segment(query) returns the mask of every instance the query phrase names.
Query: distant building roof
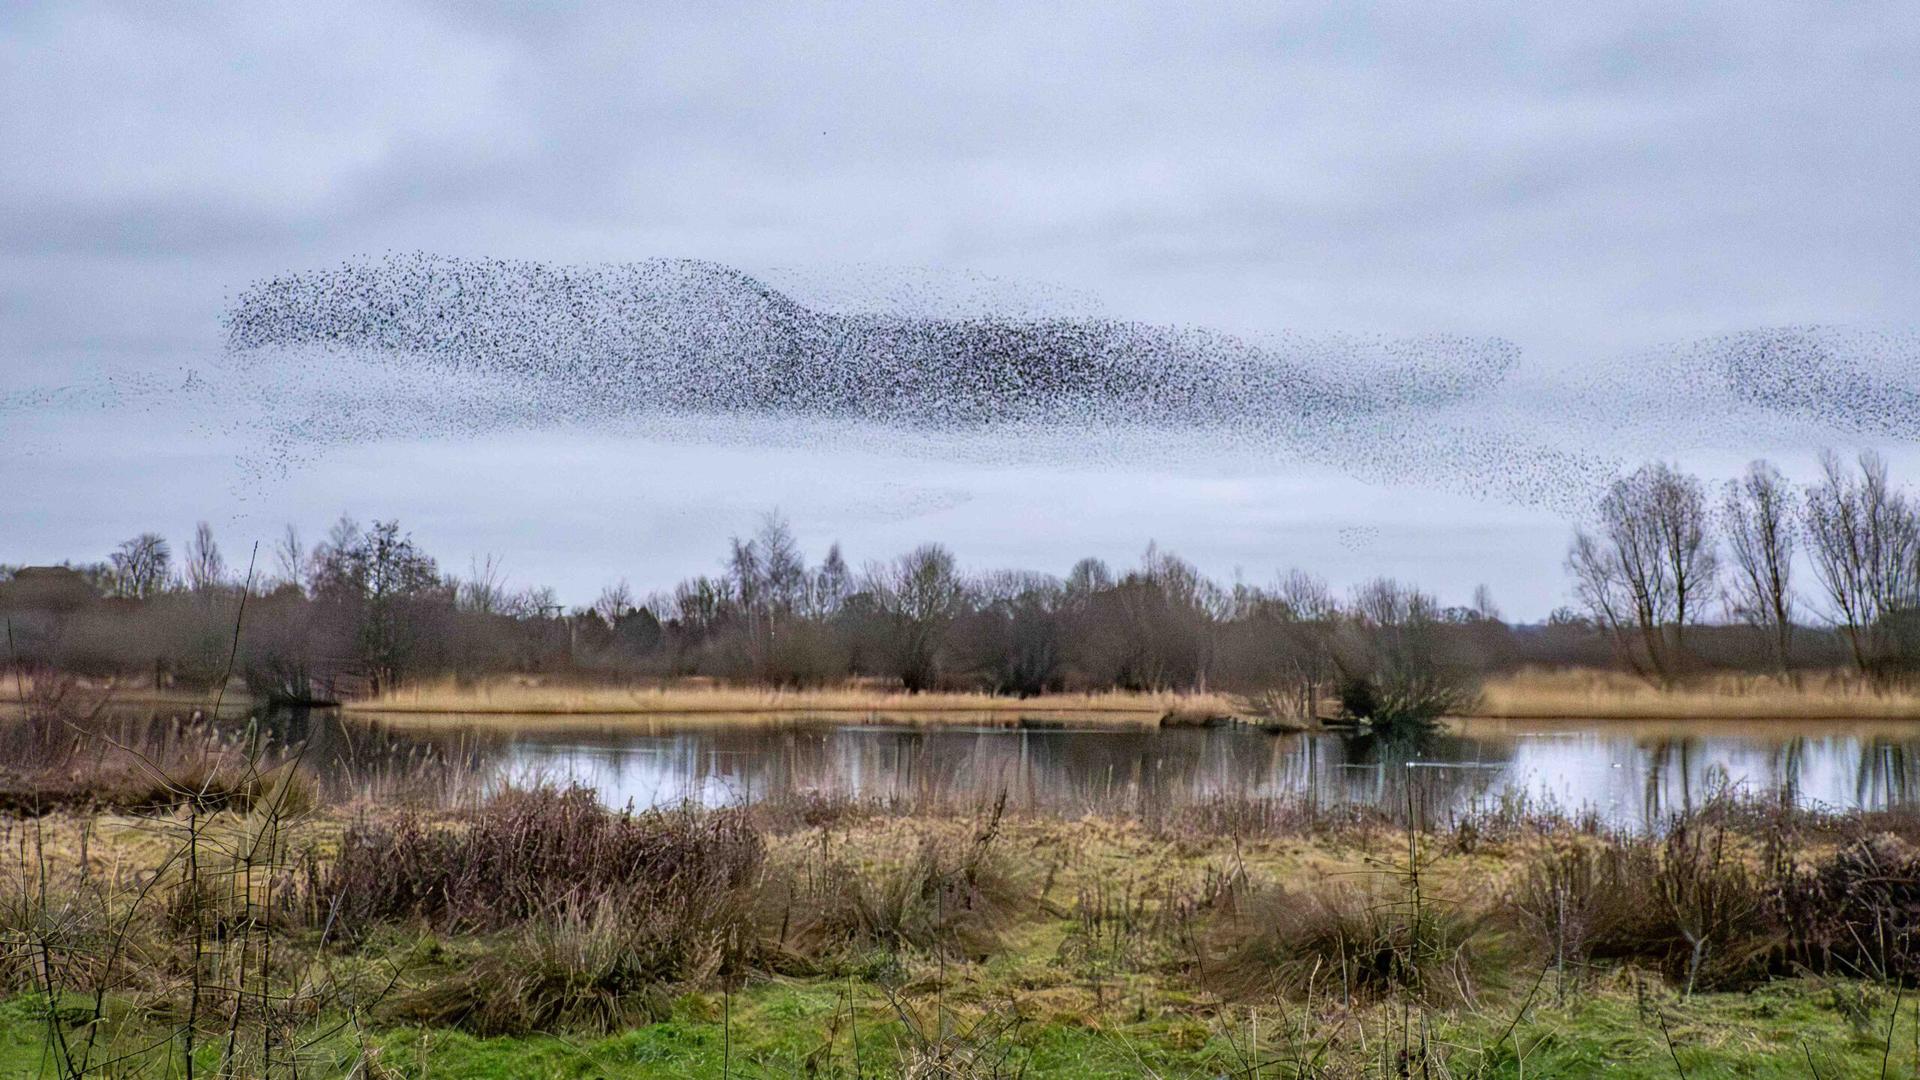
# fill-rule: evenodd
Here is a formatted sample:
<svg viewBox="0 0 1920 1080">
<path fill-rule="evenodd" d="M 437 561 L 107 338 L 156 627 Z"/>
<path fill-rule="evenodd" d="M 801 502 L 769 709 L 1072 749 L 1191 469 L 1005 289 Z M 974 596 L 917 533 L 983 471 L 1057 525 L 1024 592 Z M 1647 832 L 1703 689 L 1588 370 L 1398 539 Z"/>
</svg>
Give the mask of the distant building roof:
<svg viewBox="0 0 1920 1080">
<path fill-rule="evenodd" d="M 98 599 L 98 595 L 85 576 L 69 567 L 59 566 L 33 566 L 18 569 L 11 580 L 0 583 L 0 609 L 23 611 L 65 611 L 77 608 Z"/>
</svg>

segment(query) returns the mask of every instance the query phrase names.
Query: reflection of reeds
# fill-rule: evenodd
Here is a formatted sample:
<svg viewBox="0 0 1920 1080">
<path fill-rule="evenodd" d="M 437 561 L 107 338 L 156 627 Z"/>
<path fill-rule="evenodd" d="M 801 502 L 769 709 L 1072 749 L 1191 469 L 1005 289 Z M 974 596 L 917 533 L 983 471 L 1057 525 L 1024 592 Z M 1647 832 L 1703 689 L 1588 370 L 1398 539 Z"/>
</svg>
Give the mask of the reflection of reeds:
<svg viewBox="0 0 1920 1080">
<path fill-rule="evenodd" d="M 1766 675 L 1722 674 L 1700 676 L 1666 688 L 1623 674 L 1585 670 L 1529 671 L 1487 681 L 1476 715 L 1492 718 L 1539 719 L 1576 718 L 1613 719 L 1771 719 L 1920 718 L 1920 695 L 1908 689 L 1888 688 L 1847 672 L 1802 673 L 1789 680 Z"/>
</svg>

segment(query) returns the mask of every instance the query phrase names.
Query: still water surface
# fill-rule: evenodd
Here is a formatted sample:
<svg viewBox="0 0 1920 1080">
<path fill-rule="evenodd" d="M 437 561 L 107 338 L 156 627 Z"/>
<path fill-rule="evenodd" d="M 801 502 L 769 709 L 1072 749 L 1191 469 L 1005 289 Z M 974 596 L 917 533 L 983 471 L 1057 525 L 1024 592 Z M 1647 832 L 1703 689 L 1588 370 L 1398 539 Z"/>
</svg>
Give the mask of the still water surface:
<svg viewBox="0 0 1920 1080">
<path fill-rule="evenodd" d="M 750 726 L 627 720 L 605 725 L 558 722 L 550 717 L 409 720 L 402 724 L 314 717 L 311 761 L 324 767 L 416 756 L 462 761 L 487 781 L 544 779 L 592 786 L 611 805 L 655 806 L 691 799 L 714 806 L 792 792 L 991 800 L 1004 791 L 1012 802 L 1071 809 L 1132 804 L 1166 806 L 1213 797 L 1303 797 L 1327 804 L 1402 801 L 1411 781 L 1432 811 L 1463 810 L 1513 795 L 1570 812 L 1589 810 L 1618 825 L 1640 825 L 1694 805 L 1723 788 L 1788 797 L 1808 807 L 1877 809 L 1920 801 L 1920 725 L 1769 721 L 1458 721 L 1442 732 L 1412 741 L 1332 733 L 1274 736 L 1239 728 L 1164 731 L 1134 728 L 911 727 L 765 719 Z"/>
</svg>

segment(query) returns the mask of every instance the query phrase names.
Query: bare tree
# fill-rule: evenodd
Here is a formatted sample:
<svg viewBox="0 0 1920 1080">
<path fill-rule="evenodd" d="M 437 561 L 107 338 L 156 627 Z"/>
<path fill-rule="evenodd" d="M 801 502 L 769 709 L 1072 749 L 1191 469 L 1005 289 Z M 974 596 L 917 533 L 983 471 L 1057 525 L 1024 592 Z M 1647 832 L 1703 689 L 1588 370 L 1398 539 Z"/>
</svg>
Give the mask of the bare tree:
<svg viewBox="0 0 1920 1080">
<path fill-rule="evenodd" d="M 840 546 L 837 542 L 830 546 L 827 554 L 812 576 L 808 591 L 806 609 L 809 616 L 816 619 L 829 618 L 839 611 L 853 590 L 852 574 L 841 552 Z"/>
<path fill-rule="evenodd" d="M 1699 481 L 1664 463 L 1653 463 L 1614 483 L 1599 504 L 1598 535 L 1578 531 L 1568 559 L 1578 597 L 1593 617 L 1610 631 L 1621 654 L 1640 672 L 1669 681 L 1686 661 L 1686 629 L 1699 619 L 1718 570 L 1705 494 Z"/>
<path fill-rule="evenodd" d="M 1491 589 L 1485 583 L 1475 586 L 1470 609 L 1473 615 L 1480 620 L 1490 622 L 1499 622 L 1502 617 L 1500 609 L 1493 596 Z"/>
<path fill-rule="evenodd" d="M 170 550 L 166 541 L 155 533 L 144 533 L 121 543 L 110 557 L 116 595 L 135 599 L 144 599 L 157 594 L 166 587 L 170 569 Z"/>
<path fill-rule="evenodd" d="M 288 523 L 274 550 L 280 580 L 297 588 L 303 585 L 308 571 L 307 553 L 296 526 Z"/>
<path fill-rule="evenodd" d="M 1024 571 L 1001 571 L 978 578 L 973 589 L 978 616 L 966 622 L 970 631 L 962 647 L 975 669 L 986 675 L 993 691 L 1031 697 L 1059 687 L 1066 655 L 1060 610 L 1064 592 L 1061 582 L 1050 575 Z"/>
<path fill-rule="evenodd" d="M 456 594 L 459 608 L 464 611 L 483 615 L 500 613 L 505 603 L 507 589 L 501 561 L 495 555 L 489 554 L 483 557 L 471 557 L 468 577 L 459 584 Z"/>
<path fill-rule="evenodd" d="M 1068 595 L 1081 601 L 1096 593 L 1107 591 L 1114 586 L 1114 576 L 1108 565 L 1102 560 L 1095 558 L 1084 558 L 1077 562 L 1069 572 L 1065 584 Z"/>
<path fill-rule="evenodd" d="M 501 589 L 497 612 L 516 619 L 527 620 L 549 620 L 562 618 L 565 608 L 559 603 L 556 592 L 549 586 L 529 586 L 518 589 Z"/>
<path fill-rule="evenodd" d="M 311 590 L 315 599 L 346 614 L 354 628 L 356 651 L 377 691 L 404 679 L 429 638 L 425 618 L 432 607 L 453 605 L 452 589 L 441 577 L 436 563 L 394 521 L 378 522 L 361 533 L 351 519 L 343 517 L 331 530 L 329 541 L 314 553 Z"/>
<path fill-rule="evenodd" d="M 1830 606 L 1826 617 L 1843 632 L 1859 671 L 1882 673 L 1897 661 L 1895 624 L 1920 605 L 1920 515 L 1906 493 L 1891 487 L 1884 460 L 1870 450 L 1859 454 L 1860 478 L 1854 479 L 1844 462 L 1830 451 L 1822 455 L 1823 478 L 1806 490 L 1802 519 L 1814 571 Z"/>
<path fill-rule="evenodd" d="M 734 602 L 731 584 L 725 579 L 717 579 L 702 575 L 679 583 L 666 607 L 674 621 L 693 639 L 702 638 L 717 628 Z"/>
<path fill-rule="evenodd" d="M 197 524 L 194 536 L 188 547 L 183 571 L 188 588 L 198 594 L 216 588 L 224 582 L 226 571 L 224 560 L 208 522 L 202 521 Z"/>
<path fill-rule="evenodd" d="M 732 538 L 727 574 L 738 615 L 749 668 L 759 678 L 775 677 L 776 655 L 786 649 L 788 632 L 797 615 L 805 610 L 810 581 L 803 556 L 787 522 L 775 512 L 762 516 L 760 527 L 752 539 Z"/>
<path fill-rule="evenodd" d="M 762 516 L 760 528 L 751 539 L 743 540 L 737 537 L 732 540 L 728 571 L 737 601 L 744 610 L 759 616 L 790 614 L 802 606 L 808 582 L 804 558 L 787 522 L 775 512 Z"/>
<path fill-rule="evenodd" d="M 1123 685 L 1138 689 L 1160 690 L 1181 687 L 1204 689 L 1215 653 L 1217 621 L 1230 606 L 1230 595 L 1199 573 L 1192 564 L 1150 542 L 1138 569 L 1128 573 L 1104 596 L 1106 613 L 1113 623 L 1110 633 L 1121 646 L 1120 661 L 1115 669 Z"/>
<path fill-rule="evenodd" d="M 361 542 L 361 529 L 357 521 L 344 513 L 328 530 L 327 538 L 314 549 L 306 562 L 307 586 L 309 594 L 316 597 L 344 595 L 358 591 L 358 584 L 352 577 L 355 564 L 353 553 Z"/>
<path fill-rule="evenodd" d="M 1285 620 L 1283 624 L 1284 654 L 1271 661 L 1283 686 L 1273 688 L 1269 709 L 1277 714 L 1283 707 L 1287 714 L 1311 724 L 1318 721 L 1323 693 L 1335 674 L 1334 639 L 1340 605 L 1324 579 L 1295 568 L 1280 581 L 1275 592 Z"/>
<path fill-rule="evenodd" d="M 626 580 L 622 579 L 615 584 L 603 587 L 592 609 L 610 627 L 618 626 L 620 620 L 635 611 L 635 602 L 631 588 Z"/>
<path fill-rule="evenodd" d="M 909 693 L 933 688 L 939 678 L 942 646 L 951 623 L 967 609 L 968 595 L 953 554 L 941 544 L 925 544 L 889 563 L 873 566 L 867 572 L 867 588 L 879 613 L 889 625 L 897 672 Z"/>
<path fill-rule="evenodd" d="M 1779 471 L 1767 461 L 1752 461 L 1743 479 L 1727 482 L 1720 516 L 1735 568 L 1729 591 L 1730 604 L 1735 614 L 1766 633 L 1776 670 L 1785 672 L 1789 667 L 1794 601 L 1791 579 L 1799 516 L 1798 497 Z"/>
</svg>

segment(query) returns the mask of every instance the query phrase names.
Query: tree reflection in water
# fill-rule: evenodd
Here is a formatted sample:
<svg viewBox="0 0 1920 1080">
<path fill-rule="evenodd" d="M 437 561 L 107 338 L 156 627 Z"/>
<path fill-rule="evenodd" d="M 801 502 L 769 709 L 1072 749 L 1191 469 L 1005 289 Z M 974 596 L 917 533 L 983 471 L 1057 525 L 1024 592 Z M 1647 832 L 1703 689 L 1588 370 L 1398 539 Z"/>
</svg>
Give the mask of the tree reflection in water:
<svg viewBox="0 0 1920 1080">
<path fill-rule="evenodd" d="M 275 745 L 302 748 L 302 762 L 340 793 L 401 794 L 401 786 L 435 783 L 481 791 L 506 781 L 579 782 L 597 788 L 609 803 L 646 806 L 692 800 L 717 805 L 800 791 L 904 800 L 991 801 L 1004 791 L 1012 804 L 1070 812 L 1138 810 L 1220 798 L 1296 799 L 1327 808 L 1350 802 L 1404 806 L 1409 784 L 1433 813 L 1459 813 L 1496 798 L 1519 798 L 1571 812 L 1587 808 L 1616 824 L 1640 824 L 1692 808 L 1720 789 L 1781 795 L 1801 805 L 1878 808 L 1914 800 L 1920 735 L 1896 727 L 1817 723 L 1662 722 L 1538 723 L 1470 721 L 1431 728 L 1274 736 L 1241 727 L 1204 730 L 1084 729 L 1037 723 L 1018 727 L 899 727 L 800 720 L 688 727 L 665 721 L 559 725 L 551 718 L 463 720 L 455 716 L 391 726 L 320 712 L 288 711 L 260 718 Z"/>
</svg>

